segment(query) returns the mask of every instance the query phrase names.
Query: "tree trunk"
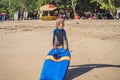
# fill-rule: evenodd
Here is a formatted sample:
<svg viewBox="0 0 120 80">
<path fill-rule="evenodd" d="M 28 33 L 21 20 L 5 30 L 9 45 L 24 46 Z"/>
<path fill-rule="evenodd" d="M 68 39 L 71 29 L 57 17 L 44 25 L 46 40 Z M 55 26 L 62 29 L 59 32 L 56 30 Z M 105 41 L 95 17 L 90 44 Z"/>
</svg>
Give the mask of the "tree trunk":
<svg viewBox="0 0 120 80">
<path fill-rule="evenodd" d="M 113 12 L 110 8 L 110 14 L 115 20 L 115 17 Z"/>
<path fill-rule="evenodd" d="M 76 7 L 74 3 L 74 0 L 70 0 L 72 1 L 72 6 L 74 14 L 74 16 L 77 16 L 75 8 Z"/>
<path fill-rule="evenodd" d="M 23 10 L 24 9 L 20 8 L 20 20 L 24 19 L 23 18 Z"/>
</svg>

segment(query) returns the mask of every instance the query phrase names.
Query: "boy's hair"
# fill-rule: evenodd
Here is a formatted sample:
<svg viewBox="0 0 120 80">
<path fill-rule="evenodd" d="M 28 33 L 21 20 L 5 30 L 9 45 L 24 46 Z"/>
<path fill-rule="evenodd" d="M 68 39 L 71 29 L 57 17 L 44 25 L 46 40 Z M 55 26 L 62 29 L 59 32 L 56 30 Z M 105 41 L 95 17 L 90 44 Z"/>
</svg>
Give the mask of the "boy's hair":
<svg viewBox="0 0 120 80">
<path fill-rule="evenodd" d="M 57 19 L 56 22 L 56 26 L 57 28 L 60 24 L 60 23 L 64 24 L 64 19 Z"/>
</svg>

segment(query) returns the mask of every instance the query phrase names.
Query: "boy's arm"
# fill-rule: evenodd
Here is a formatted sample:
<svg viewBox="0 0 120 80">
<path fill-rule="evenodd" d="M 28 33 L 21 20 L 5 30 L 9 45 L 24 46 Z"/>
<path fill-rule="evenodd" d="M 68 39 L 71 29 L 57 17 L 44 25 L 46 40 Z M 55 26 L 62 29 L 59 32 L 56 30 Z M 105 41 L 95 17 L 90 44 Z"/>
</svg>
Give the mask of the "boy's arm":
<svg viewBox="0 0 120 80">
<path fill-rule="evenodd" d="M 69 50 L 68 44 L 68 40 L 67 39 L 65 40 L 67 49 Z"/>
<path fill-rule="evenodd" d="M 53 32 L 53 38 L 52 42 L 53 44 L 53 48 L 55 48 L 55 29 Z"/>
<path fill-rule="evenodd" d="M 66 45 L 66 48 L 69 49 L 68 45 L 68 41 L 67 36 L 65 30 L 64 33 L 64 37 Z"/>
</svg>

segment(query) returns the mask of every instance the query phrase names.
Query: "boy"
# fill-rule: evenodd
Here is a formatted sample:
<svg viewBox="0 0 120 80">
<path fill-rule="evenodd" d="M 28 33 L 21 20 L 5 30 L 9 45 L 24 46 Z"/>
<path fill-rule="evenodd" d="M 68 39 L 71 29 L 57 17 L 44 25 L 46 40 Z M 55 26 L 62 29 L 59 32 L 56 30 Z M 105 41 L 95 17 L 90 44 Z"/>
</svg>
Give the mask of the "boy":
<svg viewBox="0 0 120 80">
<path fill-rule="evenodd" d="M 66 43 L 66 49 L 70 49 L 68 47 L 68 42 L 65 30 L 63 29 L 64 27 L 64 19 L 58 19 L 56 22 L 56 29 L 54 29 L 53 34 L 53 47 L 54 49 L 60 47 L 64 48 L 64 43 Z"/>
</svg>

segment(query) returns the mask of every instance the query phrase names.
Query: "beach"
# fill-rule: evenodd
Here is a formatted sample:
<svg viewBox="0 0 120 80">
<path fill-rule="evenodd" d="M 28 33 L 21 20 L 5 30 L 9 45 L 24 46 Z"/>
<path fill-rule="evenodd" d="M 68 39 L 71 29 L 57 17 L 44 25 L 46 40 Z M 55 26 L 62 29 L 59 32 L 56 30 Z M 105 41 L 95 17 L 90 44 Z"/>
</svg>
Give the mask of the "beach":
<svg viewBox="0 0 120 80">
<path fill-rule="evenodd" d="M 71 59 L 69 69 L 66 76 L 65 80 L 120 80 L 120 20 L 66 20 L 65 23 L 65 29 L 67 33 L 68 40 L 70 53 L 71 53 Z M 56 21 L 55 20 L 51 21 L 33 20 L 23 20 L 21 21 L 8 21 L 0 22 L 0 80 L 39 80 L 40 75 L 43 65 L 45 58 L 48 53 L 52 48 L 52 36 Z"/>
</svg>

